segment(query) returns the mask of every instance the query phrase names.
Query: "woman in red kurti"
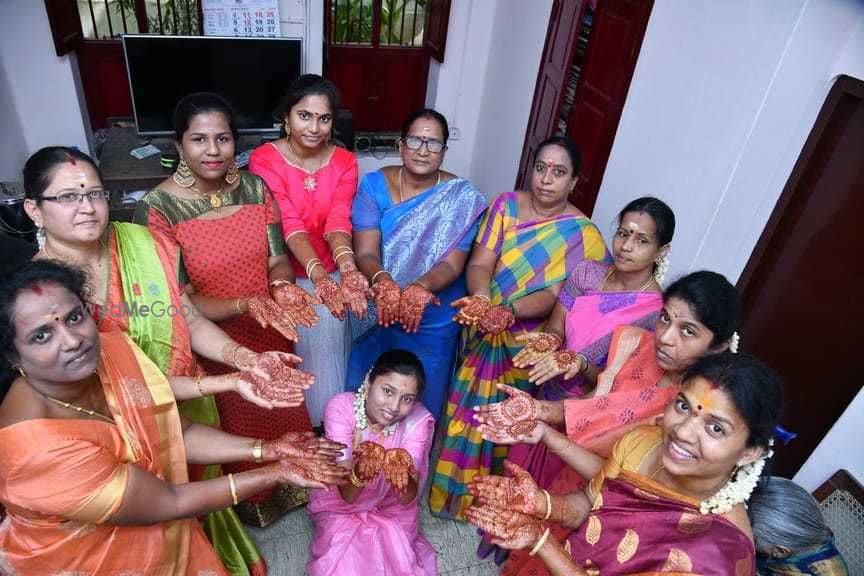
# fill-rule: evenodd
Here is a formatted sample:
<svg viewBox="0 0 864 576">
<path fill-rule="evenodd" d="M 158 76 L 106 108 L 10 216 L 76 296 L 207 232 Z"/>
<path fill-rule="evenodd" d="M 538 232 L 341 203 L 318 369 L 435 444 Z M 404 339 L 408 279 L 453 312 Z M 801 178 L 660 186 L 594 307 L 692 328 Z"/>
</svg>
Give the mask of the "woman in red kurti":
<svg viewBox="0 0 864 576">
<path fill-rule="evenodd" d="M 308 304 L 310 297 L 292 283 L 293 275 L 285 254 L 278 209 L 262 179 L 238 171 L 234 162 L 234 112 L 224 99 L 214 94 L 199 93 L 188 96 L 179 102 L 175 111 L 176 140 L 182 161 L 176 173 L 147 194 L 137 206 L 135 220 L 171 238 L 182 247 L 189 298 L 236 341 L 254 351 L 291 351 L 289 339 L 296 340 L 296 325 L 303 322 L 314 323 L 314 314 Z M 271 439 L 290 431 L 302 432 L 312 430 L 306 407 L 266 410 L 243 401 L 236 393 L 217 395 L 217 404 L 223 429 L 234 434 Z M 305 491 L 287 487 L 256 497 L 236 508 L 245 523 L 266 526 L 285 512 L 308 500 Z M 209 374 L 218 374 L 227 371 L 225 365 L 202 358 L 200 363 Z M 256 467 L 250 463 L 225 466 L 229 473 Z M 238 352 L 237 348 L 223 350 L 223 358 L 229 362 Z"/>
<path fill-rule="evenodd" d="M 357 269 L 352 248 L 351 208 L 357 185 L 357 163 L 353 154 L 331 143 L 334 116 L 338 103 L 338 91 L 332 83 L 318 75 L 303 75 L 292 84 L 280 107 L 284 118 L 285 137 L 257 148 L 250 158 L 249 170 L 264 179 L 278 202 L 282 220 L 282 226 L 299 286 L 318 295 L 329 312 L 319 308 L 320 322 L 312 329 L 300 328 L 296 353 L 304 358 L 304 369 L 316 375 L 316 385 L 306 394 L 307 406 L 314 425 L 321 424 L 325 406 L 330 398 L 344 389 L 351 336 L 347 312 L 351 311 L 359 318 L 366 317 L 369 283 Z"/>
</svg>

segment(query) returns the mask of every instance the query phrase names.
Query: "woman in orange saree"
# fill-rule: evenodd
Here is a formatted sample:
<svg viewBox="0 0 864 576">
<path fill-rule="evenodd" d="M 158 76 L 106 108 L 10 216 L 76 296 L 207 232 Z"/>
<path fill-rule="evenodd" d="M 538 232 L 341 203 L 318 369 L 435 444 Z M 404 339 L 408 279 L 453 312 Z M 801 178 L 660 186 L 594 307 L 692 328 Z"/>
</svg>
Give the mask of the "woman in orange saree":
<svg viewBox="0 0 864 576">
<path fill-rule="evenodd" d="M 40 261 L 31 263 L 7 280 L 0 294 L 0 353 L 20 374 L 4 392 L 0 412 L 0 498 L 9 513 L 0 528 L 0 569 L 4 574 L 117 573 L 227 575 L 195 516 L 222 509 L 261 490 L 285 483 L 315 487 L 339 481 L 344 476 L 332 462 L 340 446 L 326 441 L 292 445 L 283 439 L 260 446 L 262 461 L 279 461 L 257 471 L 200 482 L 188 482 L 187 461 L 207 463 L 239 461 L 252 455 L 254 439 L 237 437 L 181 419 L 170 382 L 124 332 L 100 332 L 85 311 L 81 298 L 84 277 L 80 272 L 52 262 Z"/>
<path fill-rule="evenodd" d="M 674 400 L 667 405 L 660 425 L 637 427 L 618 441 L 606 461 L 555 432 L 558 442 L 554 446 L 564 460 L 589 482 L 584 490 L 561 496 L 546 495 L 523 470 L 513 466 L 514 478 L 482 476 L 471 485 L 480 505 L 467 511 L 468 519 L 493 535 L 495 543 L 510 549 L 530 549 L 552 574 L 621 576 L 631 574 L 754 575 L 755 551 L 745 505 L 772 453 L 773 437 L 782 406 L 782 383 L 772 370 L 753 357 L 725 352 L 706 356 L 689 368 Z M 562 543 L 542 521 L 566 524 L 576 530 Z M 535 569 L 527 574 L 545 573 Z M 544 422 L 539 428 L 550 429 Z"/>
</svg>

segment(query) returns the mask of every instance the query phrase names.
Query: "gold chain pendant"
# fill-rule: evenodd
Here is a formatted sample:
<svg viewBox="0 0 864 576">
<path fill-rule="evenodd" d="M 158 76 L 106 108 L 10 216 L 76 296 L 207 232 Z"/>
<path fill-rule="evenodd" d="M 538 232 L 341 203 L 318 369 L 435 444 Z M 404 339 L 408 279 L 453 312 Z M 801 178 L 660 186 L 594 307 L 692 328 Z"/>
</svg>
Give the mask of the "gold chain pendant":
<svg viewBox="0 0 864 576">
<path fill-rule="evenodd" d="M 209 196 L 209 200 L 212 208 L 218 210 L 224 204 L 222 199 L 221 194 L 214 194 Z"/>
<path fill-rule="evenodd" d="M 307 175 L 304 179 L 304 186 L 305 190 L 310 191 L 314 191 L 317 186 L 317 180 L 311 175 Z"/>
</svg>

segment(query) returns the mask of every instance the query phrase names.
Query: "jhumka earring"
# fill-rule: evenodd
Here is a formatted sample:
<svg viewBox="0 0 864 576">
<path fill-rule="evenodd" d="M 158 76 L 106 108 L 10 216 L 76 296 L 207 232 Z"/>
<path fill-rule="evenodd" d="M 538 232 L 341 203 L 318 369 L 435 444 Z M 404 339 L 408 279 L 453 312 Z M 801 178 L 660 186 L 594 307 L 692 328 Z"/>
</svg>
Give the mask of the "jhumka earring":
<svg viewBox="0 0 864 576">
<path fill-rule="evenodd" d="M 46 241 L 46 234 L 44 229 L 41 225 L 37 225 L 36 235 L 37 245 L 40 251 L 44 248 Z"/>
<path fill-rule="evenodd" d="M 668 253 L 663 255 L 655 261 L 654 273 L 653 274 L 654 278 L 658 285 L 662 287 L 664 280 L 669 268 L 669 259 Z"/>
<path fill-rule="evenodd" d="M 232 162 L 225 175 L 224 180 L 228 185 L 232 185 L 238 181 L 240 177 L 239 170 L 236 163 Z"/>
<path fill-rule="evenodd" d="M 182 155 L 176 170 L 172 177 L 175 183 L 182 188 L 191 188 L 195 183 L 195 179 L 194 175 Z"/>
</svg>

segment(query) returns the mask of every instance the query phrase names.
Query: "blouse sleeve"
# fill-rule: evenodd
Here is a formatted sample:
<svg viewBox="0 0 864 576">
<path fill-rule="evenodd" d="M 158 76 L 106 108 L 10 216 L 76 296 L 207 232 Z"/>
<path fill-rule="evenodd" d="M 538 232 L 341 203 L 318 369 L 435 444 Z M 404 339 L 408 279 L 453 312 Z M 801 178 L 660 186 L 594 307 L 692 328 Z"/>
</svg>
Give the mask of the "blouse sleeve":
<svg viewBox="0 0 864 576">
<path fill-rule="evenodd" d="M 250 156 L 249 171 L 263 179 L 268 187 L 279 200 L 280 214 L 282 222 L 282 231 L 286 236 L 293 233 L 306 231 L 305 225 L 297 210 L 294 206 L 286 182 L 265 155 L 266 148 L 261 147 Z M 270 146 L 269 143 L 263 146 Z"/>
<path fill-rule="evenodd" d="M 34 451 L 20 460 L 8 471 L 6 482 L 9 504 L 50 516 L 59 516 L 72 520 L 89 523 L 103 523 L 122 505 L 129 474 L 128 465 L 120 461 L 104 447 L 88 441 L 60 437 L 44 439 L 40 444 L 39 451 Z"/>
<path fill-rule="evenodd" d="M 496 253 L 500 253 L 501 246 L 503 239 L 504 221 L 507 197 L 507 194 L 502 194 L 497 197 L 492 206 L 488 209 L 479 226 L 479 230 L 476 239 L 476 243 Z"/>
<path fill-rule="evenodd" d="M 357 161 L 353 154 L 345 152 L 349 157 L 348 164 L 340 175 L 333 195 L 331 204 L 324 227 L 324 234 L 340 231 L 350 234 L 352 229 L 351 220 L 352 202 L 357 191 L 358 171 Z"/>
<path fill-rule="evenodd" d="M 480 221 L 482 216 L 474 221 L 468 231 L 464 234 L 457 247 L 458 250 L 465 252 L 470 252 L 475 239 L 477 236 L 480 226 Z"/>
<path fill-rule="evenodd" d="M 608 269 L 606 265 L 593 260 L 583 260 L 576 265 L 564 286 L 559 295 L 559 300 L 566 309 L 570 310 L 576 298 L 580 297 L 589 291 L 598 289 L 602 283 Z"/>
<path fill-rule="evenodd" d="M 372 194 L 370 182 L 372 175 L 368 173 L 361 181 L 356 195 L 353 200 L 351 220 L 354 229 L 359 231 L 374 230 L 380 230 L 380 224 L 381 212 L 379 207 Z"/>
<path fill-rule="evenodd" d="M 158 233 L 176 243 L 174 229 L 169 219 L 145 201 L 139 201 L 136 206 L 133 218 L 133 223 L 145 226 L 152 232 Z"/>
<path fill-rule="evenodd" d="M 279 256 L 286 253 L 286 247 L 283 233 L 281 216 L 278 204 L 274 200 L 272 195 L 265 182 L 263 185 L 263 195 L 265 211 L 267 218 L 267 235 L 269 256 Z"/>
<path fill-rule="evenodd" d="M 355 427 L 352 400 L 355 395 L 348 393 L 342 393 L 333 397 L 326 405 L 324 416 L 324 427 L 327 439 L 344 444 L 347 448 L 343 452 L 343 456 L 338 460 L 342 461 L 351 460 Z"/>
<path fill-rule="evenodd" d="M 600 492 L 606 478 L 616 479 L 622 470 L 637 473 L 644 457 L 662 440 L 662 435 L 658 426 L 640 426 L 625 434 L 614 446 L 610 457 L 606 460 L 598 473 L 590 482 L 588 486 L 588 495 L 593 504 Z"/>
</svg>

